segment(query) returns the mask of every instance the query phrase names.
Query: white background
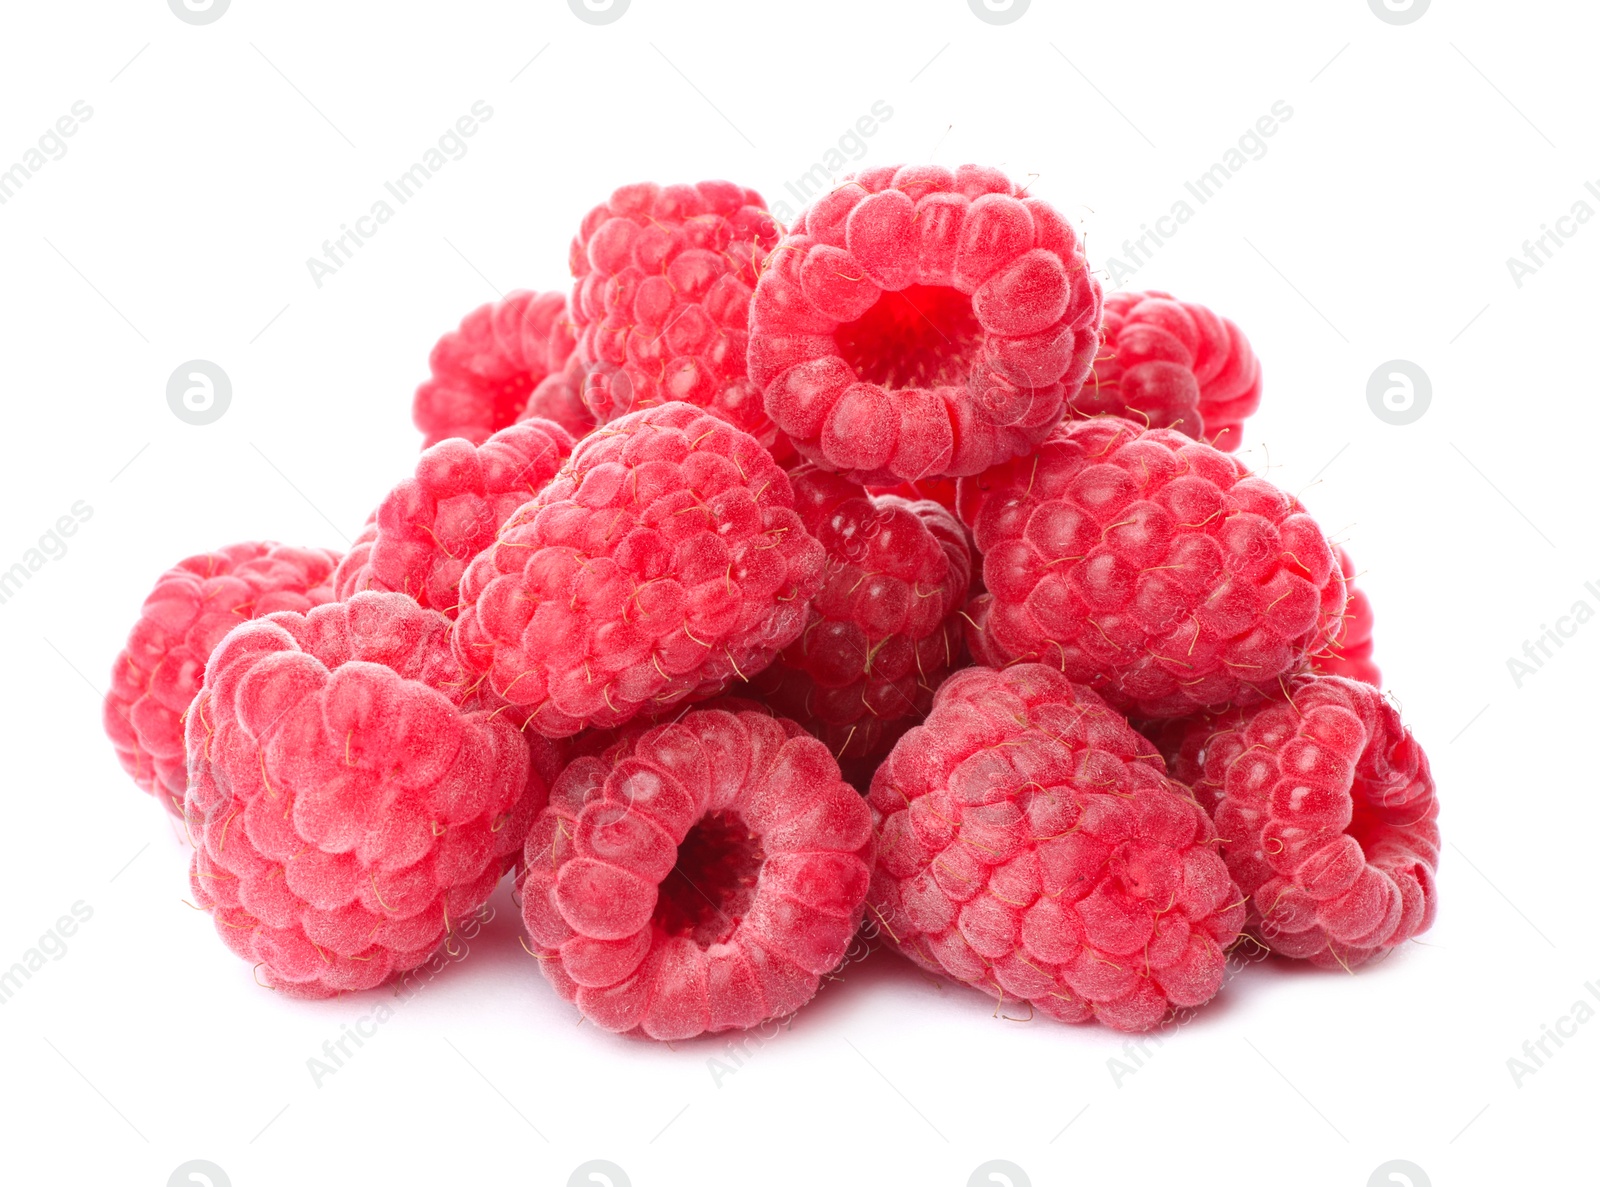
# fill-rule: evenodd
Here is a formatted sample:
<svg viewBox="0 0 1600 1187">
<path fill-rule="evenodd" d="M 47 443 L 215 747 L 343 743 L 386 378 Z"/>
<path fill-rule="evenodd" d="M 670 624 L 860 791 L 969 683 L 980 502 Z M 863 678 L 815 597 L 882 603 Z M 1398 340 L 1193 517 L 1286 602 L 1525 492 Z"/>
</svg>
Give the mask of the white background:
<svg viewBox="0 0 1600 1187">
<path fill-rule="evenodd" d="M 1386 1159 L 1414 1161 L 1434 1184 L 1557 1182 L 1593 1122 L 1600 1025 L 1586 1024 L 1518 1087 L 1506 1063 L 1600 980 L 1593 879 L 1599 821 L 1592 745 L 1600 625 L 1587 625 L 1518 689 L 1505 661 L 1600 580 L 1595 529 L 1597 219 L 1518 288 L 1504 261 L 1599 183 L 1591 5 L 1444 0 L 1406 27 L 1381 22 L 1363 0 L 1034 4 L 1014 25 L 986 25 L 960 0 L 812 0 L 802 5 L 644 0 L 604 28 L 580 22 L 561 0 L 423 4 L 237 0 L 216 24 L 191 28 L 159 1 L 8 4 L 0 37 L 0 169 L 81 99 L 95 110 L 67 147 L 0 210 L 0 338 L 5 348 L 1 569 L 81 499 L 94 509 L 69 546 L 0 609 L 7 820 L 0 846 L 0 966 L 10 966 L 79 899 L 94 916 L 0 1011 L 0 1180 L 161 1186 L 186 1159 L 213 1160 L 235 1186 L 392 1182 L 561 1184 L 586 1159 L 613 1160 L 634 1184 L 964 1183 L 985 1159 L 1009 1159 L 1034 1183 L 1364 1184 Z M 264 992 L 184 900 L 187 849 L 155 804 L 128 784 L 99 729 L 99 692 L 145 591 L 177 558 L 234 540 L 266 538 L 341 548 L 415 455 L 409 403 L 435 337 L 500 289 L 565 287 L 567 243 L 584 211 L 622 182 L 730 176 L 775 201 L 878 99 L 892 106 L 863 162 L 994 162 L 1070 213 L 1101 267 L 1281 98 L 1294 116 L 1132 281 L 1206 302 L 1242 324 L 1266 362 L 1266 405 L 1245 431 L 1252 462 L 1303 499 L 1354 553 L 1379 615 L 1377 660 L 1434 763 L 1443 798 L 1442 910 L 1431 933 L 1358 976 L 1255 967 L 1119 1084 L 1108 1065 L 1125 1040 L 1105 1030 L 992 1019 L 990 1003 L 881 953 L 857 965 L 719 1083 L 708 1066 L 722 1042 L 659 1046 L 580 1028 L 522 951 L 509 898 L 466 960 L 403 1005 L 337 1074 L 315 1086 L 306 1061 L 389 994 L 307 1005 Z M 480 98 L 495 114 L 454 161 L 319 290 L 304 264 Z M 182 424 L 166 407 L 166 377 L 197 356 L 233 377 L 234 404 L 215 425 Z M 1396 356 L 1424 367 L 1435 393 L 1424 418 L 1396 428 L 1367 407 L 1368 375 Z"/>
</svg>

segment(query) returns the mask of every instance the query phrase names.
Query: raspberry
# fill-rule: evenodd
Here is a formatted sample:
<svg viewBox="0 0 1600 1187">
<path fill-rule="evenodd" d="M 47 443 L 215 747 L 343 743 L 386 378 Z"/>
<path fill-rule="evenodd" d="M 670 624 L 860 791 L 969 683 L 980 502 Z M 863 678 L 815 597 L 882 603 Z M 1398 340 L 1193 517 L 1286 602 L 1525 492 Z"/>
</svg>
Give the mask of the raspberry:
<svg viewBox="0 0 1600 1187">
<path fill-rule="evenodd" d="M 969 601 L 962 614 L 964 640 L 970 656 L 976 664 L 993 668 L 1002 668 L 1011 663 L 1010 659 L 993 644 L 987 633 L 987 621 L 994 602 L 993 594 L 984 592 Z"/>
<path fill-rule="evenodd" d="M 1374 613 L 1370 601 L 1364 591 L 1354 587 L 1355 568 L 1347 552 L 1341 547 L 1335 551 L 1350 594 L 1338 634 L 1326 652 L 1314 656 L 1312 666 L 1314 670 L 1366 683 L 1381 688 L 1381 672 L 1371 659 L 1373 648 Z"/>
<path fill-rule="evenodd" d="M 1242 421 L 1257 409 L 1261 396 L 1261 366 L 1244 335 L 1231 321 L 1198 304 L 1178 301 L 1165 292 L 1113 292 L 1105 300 L 1101 355 L 1095 362 L 1095 376 L 1072 402 L 1073 415 L 1118 415 L 1155 427 L 1174 429 L 1230 453 L 1238 448 L 1242 434 Z"/>
<path fill-rule="evenodd" d="M 398 593 L 365 593 L 302 615 L 285 611 L 233 630 L 215 650 L 186 725 L 191 781 L 184 815 L 197 848 L 191 863 L 191 890 L 231 950 L 258 966 L 265 984 L 297 997 L 322 997 L 372 987 L 420 965 L 450 936 L 456 922 L 478 911 L 521 849 L 528 827 L 545 802 L 551 766 L 507 720 L 465 702 L 465 686 L 449 646 L 449 621 Z"/>
<path fill-rule="evenodd" d="M 750 377 L 763 389 L 767 413 L 805 457 L 873 486 L 944 475 L 969 475 L 1031 450 L 1046 436 L 1089 373 L 1097 346 L 1102 293 L 1070 225 L 1048 203 L 1025 194 L 997 170 L 968 165 L 952 171 L 931 165 L 866 169 L 804 211 L 770 257 L 751 307 Z"/>
<path fill-rule="evenodd" d="M 1013 461 L 960 484 L 959 510 L 983 556 L 984 583 L 995 599 L 986 621 L 987 646 L 1011 658 L 1046 662 L 1101 693 L 1117 709 L 1142 718 L 1180 717 L 1204 708 L 1255 700 L 1335 636 L 1346 600 L 1344 580 L 1322 531 L 1296 500 L 1248 472 L 1239 460 L 1170 429 L 1145 430 L 1119 417 L 1064 421 L 1035 457 Z"/>
<path fill-rule="evenodd" d="M 430 355 L 431 378 L 419 387 L 413 401 L 413 422 L 425 434 L 424 449 L 450 437 L 462 437 L 475 444 L 517 421 L 536 386 L 550 374 L 564 368 L 573 346 L 563 294 L 516 291 L 500 301 L 484 305 L 466 316 L 458 328 L 439 340 Z"/>
<path fill-rule="evenodd" d="M 756 440 L 701 408 L 675 402 L 623 416 L 579 443 L 563 472 L 505 524 L 497 543 L 474 559 L 463 578 L 455 647 L 465 666 L 486 676 L 491 689 L 539 732 L 558 738 L 590 726 L 611 727 L 685 699 L 716 695 L 734 678 L 753 676 L 799 635 L 822 576 L 823 550 L 797 517 L 789 479 Z"/>
<path fill-rule="evenodd" d="M 580 359 L 570 357 L 565 367 L 550 373 L 534 390 L 518 419 L 525 420 L 537 417 L 552 421 L 564 428 L 575 440 L 580 439 L 596 427 L 596 421 L 582 398 L 585 370 Z"/>
<path fill-rule="evenodd" d="M 956 506 L 957 479 L 947 477 L 939 477 L 905 481 L 888 487 L 867 487 L 868 493 L 875 496 L 889 494 L 896 495 L 911 501 L 930 500 L 953 512 Z"/>
<path fill-rule="evenodd" d="M 1198 797 L 1213 804 L 1230 872 L 1250 899 L 1249 930 L 1274 951 L 1324 967 L 1354 967 L 1428 929 L 1436 909 L 1435 876 L 1440 844 L 1434 783 L 1426 756 L 1393 707 L 1371 686 L 1334 676 L 1303 674 L 1288 680 L 1284 692 L 1266 703 L 1196 720 L 1168 734 L 1175 775 L 1191 783 Z"/>
<path fill-rule="evenodd" d="M 757 275 L 780 232 L 758 192 L 726 181 L 706 181 L 691 185 L 634 184 L 620 188 L 584 218 L 568 257 L 575 281 L 570 301 L 579 357 L 589 371 L 582 398 L 602 425 L 632 411 L 678 400 L 706 408 L 771 447 L 777 434 L 764 413 L 759 391 L 747 378 L 748 310 Z"/>
<path fill-rule="evenodd" d="M 1185 788 L 1167 777 L 1160 755 L 1094 693 L 1040 664 L 1019 664 L 1003 670 L 967 668 L 946 680 L 925 723 L 907 733 L 874 778 L 869 798 L 880 850 L 868 902 L 899 949 L 919 964 L 998 998 L 1022 1001 L 1064 1022 L 1097 1020 L 1121 1030 L 1145 1030 L 1160 1023 L 1171 1007 L 1196 1007 L 1216 995 L 1224 976 L 1224 950 L 1235 940 L 1246 912 L 1219 851 L 1211 821 Z"/>
<path fill-rule="evenodd" d="M 551 480 L 573 450 L 573 439 L 558 423 L 530 418 L 499 431 L 479 446 L 459 438 L 449 438 L 427 449 L 417 461 L 414 474 L 391 490 L 334 575 L 334 585 L 341 600 L 363 590 L 404 592 L 420 604 L 456 618 L 461 575 L 472 558 L 494 543 L 501 525 Z"/>
<path fill-rule="evenodd" d="M 208 656 L 225 634 L 243 621 L 283 610 L 304 611 L 333 599 L 330 577 L 339 558 L 335 552 L 248 541 L 186 558 L 164 574 L 147 597 L 126 644 L 113 665 L 110 690 L 103 705 L 103 725 L 125 770 L 142 790 L 156 796 L 174 816 L 181 816 L 186 783 L 183 717 L 201 686 Z"/>
<path fill-rule="evenodd" d="M 959 610 L 967 592 L 972 562 L 963 529 L 950 512 L 932 502 L 910 502 L 895 496 L 870 497 L 858 484 L 806 464 L 790 472 L 798 515 L 826 552 L 823 586 L 813 601 L 804 632 L 753 682 L 771 707 L 807 727 L 839 758 L 882 758 L 898 738 L 897 723 L 924 714 L 941 679 L 960 659 Z"/>
<path fill-rule="evenodd" d="M 815 994 L 820 978 L 839 965 L 860 922 L 873 860 L 873 833 L 866 804 L 841 778 L 827 748 L 792 723 L 756 712 L 715 707 L 692 711 L 677 722 L 630 734 L 599 756 L 579 757 L 555 781 L 548 806 L 528 834 L 522 895 L 524 919 L 546 976 L 559 993 L 599 1027 L 668 1041 L 750 1026 L 792 1013 Z"/>
</svg>

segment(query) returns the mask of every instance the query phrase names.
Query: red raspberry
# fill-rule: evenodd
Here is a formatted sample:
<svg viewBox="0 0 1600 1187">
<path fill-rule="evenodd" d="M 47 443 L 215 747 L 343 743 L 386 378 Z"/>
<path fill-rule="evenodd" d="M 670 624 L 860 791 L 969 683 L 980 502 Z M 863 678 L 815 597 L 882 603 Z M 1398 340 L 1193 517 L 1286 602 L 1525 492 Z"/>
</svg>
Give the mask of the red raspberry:
<svg viewBox="0 0 1600 1187">
<path fill-rule="evenodd" d="M 735 678 L 750 678 L 798 636 L 806 621 L 809 600 L 821 584 L 823 552 L 796 515 L 790 480 L 755 439 L 692 404 L 670 403 L 615 420 L 579 443 L 562 474 L 506 523 L 496 544 L 473 560 L 461 582 L 462 606 L 454 645 L 465 666 L 487 676 L 490 687 L 540 732 L 558 738 L 590 726 L 611 727 L 690 697 L 713 696 Z"/>
<path fill-rule="evenodd" d="M 969 475 L 1033 449 L 1048 433 L 1089 373 L 1098 342 L 1101 293 L 1070 225 L 1048 203 L 1025 194 L 997 170 L 968 165 L 953 171 L 932 165 L 864 170 L 805 211 L 769 258 L 751 309 L 750 376 L 764 390 L 766 411 L 805 457 L 873 485 L 942 475 Z"/>
<path fill-rule="evenodd" d="M 671 1040 L 750 1026 L 794 1012 L 815 994 L 820 978 L 838 966 L 861 920 L 875 846 L 866 804 L 841 778 L 827 748 L 792 723 L 733 705 L 692 711 L 678 722 L 628 734 L 599 757 L 579 757 L 556 779 L 548 806 L 528 834 L 522 895 L 524 918 L 545 974 L 560 994 L 603 1029 Z"/>
<path fill-rule="evenodd" d="M 926 713 L 937 685 L 961 659 L 960 610 L 970 579 L 971 559 L 963 529 L 952 514 L 931 501 L 910 502 L 895 496 L 870 497 L 860 486 L 839 475 L 805 465 L 790 472 L 799 517 L 827 554 L 822 588 L 813 600 L 804 632 L 754 682 L 768 704 L 820 737 L 838 758 L 880 758 L 887 753 L 906 723 Z"/>
<path fill-rule="evenodd" d="M 581 361 L 575 357 L 569 359 L 565 367 L 550 373 L 534 390 L 518 419 L 542 418 L 559 424 L 576 440 L 585 436 L 596 427 L 596 421 L 582 398 L 585 370 Z"/>
<path fill-rule="evenodd" d="M 1178 301 L 1162 291 L 1112 293 L 1105 298 L 1101 353 L 1095 362 L 1095 375 L 1072 403 L 1072 413 L 1080 416 L 1119 415 L 1152 427 L 1171 428 L 1228 452 L 1236 450 L 1242 437 L 1242 422 L 1259 407 L 1262 385 L 1260 364 L 1244 335 L 1233 322 L 1198 304 Z"/>
<path fill-rule="evenodd" d="M 867 487 L 868 492 L 874 496 L 892 494 L 911 501 L 930 500 L 953 512 L 956 507 L 957 480 L 949 477 L 939 477 L 916 480 L 909 480 L 887 487 Z"/>
<path fill-rule="evenodd" d="M 145 601 L 140 614 L 113 666 L 110 689 L 103 706 L 103 724 L 124 768 L 142 790 L 156 796 L 174 816 L 181 816 L 186 783 L 183 717 L 201 686 L 208 656 L 225 634 L 243 621 L 283 610 L 304 611 L 333 599 L 330 577 L 340 557 L 333 552 L 249 541 L 185 559 L 162 575 Z"/>
<path fill-rule="evenodd" d="M 494 543 L 500 528 L 513 513 L 548 484 L 573 450 L 573 439 L 562 426 L 546 420 L 530 418 L 499 431 L 479 446 L 460 438 L 449 438 L 427 449 L 418 460 L 414 474 L 391 490 L 334 575 L 334 585 L 341 600 L 363 590 L 402 592 L 451 618 L 457 617 L 460 579 L 469 561 Z"/>
<path fill-rule="evenodd" d="M 441 338 L 430 355 L 431 377 L 417 389 L 413 404 L 413 421 L 425 435 L 424 449 L 449 437 L 464 437 L 475 445 L 518 420 L 536 386 L 550 374 L 562 370 L 574 346 L 563 294 L 516 291 L 499 301 L 485 305 L 465 316 L 458 329 Z"/>
<path fill-rule="evenodd" d="M 1381 672 L 1372 660 L 1373 647 L 1374 613 L 1366 593 L 1354 586 L 1355 568 L 1347 552 L 1341 546 L 1335 551 L 1350 594 L 1337 637 L 1326 651 L 1315 656 L 1312 665 L 1314 670 L 1355 680 L 1381 688 Z"/>
<path fill-rule="evenodd" d="M 1022 1001 L 1061 1021 L 1098 1020 L 1120 1030 L 1145 1030 L 1158 1024 L 1173 1006 L 1196 1007 L 1213 997 L 1223 982 L 1224 954 L 1245 918 L 1243 900 L 1220 855 L 1211 821 L 1186 788 L 1168 778 L 1157 751 L 1095 694 L 1040 664 L 1019 664 L 1001 671 L 975 667 L 958 672 L 941 686 L 927 721 L 906 734 L 873 779 L 869 800 L 880 847 L 868 903 L 898 948 L 917 963 L 997 997 Z"/>
<path fill-rule="evenodd" d="M 1142 429 L 1119 417 L 1063 422 L 1035 457 L 1016 460 L 961 484 L 959 510 L 984 558 L 984 583 L 995 599 L 987 621 L 988 642 L 1007 657 L 1045 662 L 1101 693 L 1116 708 L 1142 718 L 1183 717 L 1202 708 L 1255 700 L 1334 636 L 1345 604 L 1345 585 L 1328 541 L 1298 501 L 1248 472 L 1238 460 L 1170 429 Z"/>
<path fill-rule="evenodd" d="M 423 963 L 460 921 L 478 911 L 521 850 L 530 823 L 544 805 L 551 766 L 507 720 L 466 702 L 465 685 L 449 644 L 449 621 L 398 593 L 366 593 L 304 614 L 280 613 L 233 630 L 215 650 L 186 725 L 192 783 L 184 812 L 195 845 L 190 886 L 198 904 L 213 913 L 219 934 L 237 954 L 260 966 L 264 983 L 295 996 L 320 997 L 372 987 Z"/>
<path fill-rule="evenodd" d="M 1175 775 L 1191 783 L 1202 802 L 1212 802 L 1230 872 L 1251 900 L 1249 929 L 1276 952 L 1324 967 L 1352 968 L 1426 930 L 1434 919 L 1440 838 L 1435 787 L 1426 756 L 1391 704 L 1370 686 L 1334 676 L 1301 674 L 1270 702 L 1198 719 L 1167 734 Z"/>
<path fill-rule="evenodd" d="M 589 371 L 582 397 L 602 425 L 632 411 L 676 400 L 706 408 L 770 447 L 777 436 L 763 409 L 759 391 L 747 378 L 748 310 L 757 275 L 781 230 L 756 191 L 725 181 L 707 181 L 692 185 L 635 184 L 620 188 L 584 218 L 568 257 L 575 281 L 570 302 L 580 358 Z"/>
<path fill-rule="evenodd" d="M 987 634 L 987 623 L 994 601 L 993 595 L 985 591 L 969 601 L 962 614 L 964 640 L 970 656 L 976 664 L 993 668 L 1003 668 L 1013 661 L 997 648 Z"/>
</svg>

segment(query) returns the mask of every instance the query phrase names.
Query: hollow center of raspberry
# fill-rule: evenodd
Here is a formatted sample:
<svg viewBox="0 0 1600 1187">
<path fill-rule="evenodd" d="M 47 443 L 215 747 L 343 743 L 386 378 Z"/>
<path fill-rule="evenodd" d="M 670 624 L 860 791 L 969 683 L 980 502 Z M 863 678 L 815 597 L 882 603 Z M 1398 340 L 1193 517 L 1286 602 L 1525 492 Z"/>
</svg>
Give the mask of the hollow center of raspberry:
<svg viewBox="0 0 1600 1187">
<path fill-rule="evenodd" d="M 914 285 L 901 291 L 884 291 L 876 303 L 855 321 L 839 326 L 834 335 L 838 353 L 862 380 L 891 389 L 956 385 L 965 382 L 976 349 L 984 332 L 972 310 L 970 298 L 949 287 Z"/>
<path fill-rule="evenodd" d="M 1374 846 L 1389 829 L 1389 817 L 1396 813 L 1385 813 L 1380 806 L 1384 801 L 1386 792 L 1392 793 L 1393 789 L 1377 785 L 1358 776 L 1352 784 L 1352 816 L 1345 832 L 1358 843 L 1364 855 L 1370 857 Z M 1400 808 L 1397 815 L 1401 819 L 1409 819 L 1404 808 Z M 1416 814 L 1421 815 L 1423 809 L 1417 808 Z"/>
<path fill-rule="evenodd" d="M 534 386 L 532 373 L 518 372 L 501 381 L 493 390 L 492 399 L 496 427 L 505 427 L 514 423 L 526 407 Z"/>
<path fill-rule="evenodd" d="M 765 856 L 759 837 L 752 835 L 741 817 L 728 811 L 709 814 L 694 826 L 679 847 L 676 865 L 661 884 L 653 920 L 667 936 L 684 936 L 703 946 L 723 941 L 731 935 L 748 910 L 755 894 L 757 878 Z"/>
</svg>

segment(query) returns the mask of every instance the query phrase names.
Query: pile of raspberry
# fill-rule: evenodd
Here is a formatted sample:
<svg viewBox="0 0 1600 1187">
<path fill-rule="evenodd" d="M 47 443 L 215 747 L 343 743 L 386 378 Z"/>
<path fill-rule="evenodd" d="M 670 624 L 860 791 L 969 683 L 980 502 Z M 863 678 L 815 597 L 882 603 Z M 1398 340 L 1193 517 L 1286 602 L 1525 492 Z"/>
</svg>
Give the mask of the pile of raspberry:
<svg viewBox="0 0 1600 1187">
<path fill-rule="evenodd" d="M 755 190 L 725 181 L 621 187 L 574 222 L 569 293 L 520 291 L 471 312 L 435 345 L 412 408 L 425 448 L 380 497 L 347 554 L 250 540 L 187 558 L 158 579 L 115 662 L 103 723 L 126 773 L 179 818 L 191 844 L 190 895 L 260 985 L 296 997 L 328 997 L 432 975 L 497 937 L 477 927 L 501 879 L 513 881 L 531 953 L 549 986 L 595 1028 L 665 1041 L 786 1021 L 861 952 L 885 948 L 974 993 L 975 1009 L 1139 1031 L 1179 1025 L 1261 954 L 1344 972 L 1387 956 L 1430 927 L 1437 909 L 1438 801 L 1427 757 L 1378 683 L 1370 603 L 1351 559 L 1298 499 L 1249 468 L 1237 453 L 1263 392 L 1261 362 L 1235 322 L 1166 292 L 1105 292 L 1075 229 L 1053 204 L 994 168 L 921 166 L 864 168 L 782 226 Z"/>
</svg>

